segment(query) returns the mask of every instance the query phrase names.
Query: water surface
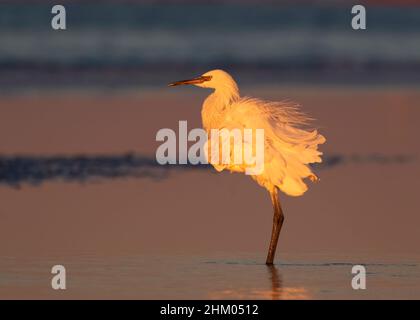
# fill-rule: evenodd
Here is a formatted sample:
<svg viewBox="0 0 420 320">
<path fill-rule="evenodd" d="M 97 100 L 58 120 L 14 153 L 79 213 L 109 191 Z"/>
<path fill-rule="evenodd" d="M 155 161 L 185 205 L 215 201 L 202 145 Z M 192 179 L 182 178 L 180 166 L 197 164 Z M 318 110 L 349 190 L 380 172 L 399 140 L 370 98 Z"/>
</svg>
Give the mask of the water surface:
<svg viewBox="0 0 420 320">
<path fill-rule="evenodd" d="M 406 259 L 394 261 L 381 258 L 357 257 L 345 257 L 341 254 L 329 255 L 311 254 L 298 256 L 293 254 L 285 254 L 275 266 L 269 267 L 265 265 L 263 256 L 254 254 L 223 253 L 205 257 L 194 254 L 159 254 L 124 255 L 108 257 L 89 254 L 62 257 L 54 256 L 32 259 L 18 259 L 11 257 L 3 258 L 0 270 L 0 298 L 11 298 L 94 299 L 99 298 L 128 299 L 322 299 L 418 299 L 420 295 L 420 271 L 418 259 Z M 67 289 L 63 291 L 56 291 L 50 288 L 51 274 L 51 267 L 56 264 L 61 264 L 66 267 L 67 279 Z M 363 264 L 367 271 L 367 290 L 353 290 L 351 286 L 351 267 L 356 264 Z"/>
</svg>

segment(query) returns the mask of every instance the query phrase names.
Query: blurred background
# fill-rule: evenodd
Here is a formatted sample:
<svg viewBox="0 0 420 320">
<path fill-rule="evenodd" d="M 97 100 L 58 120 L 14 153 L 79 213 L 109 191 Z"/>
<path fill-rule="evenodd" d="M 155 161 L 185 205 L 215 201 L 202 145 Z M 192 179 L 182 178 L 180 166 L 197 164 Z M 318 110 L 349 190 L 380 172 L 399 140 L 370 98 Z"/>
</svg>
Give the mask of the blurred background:
<svg viewBox="0 0 420 320">
<path fill-rule="evenodd" d="M 367 11 L 367 29 L 358 31 L 351 29 L 351 1 L 61 1 L 67 11 L 67 31 L 55 31 L 51 27 L 53 1 L 0 1 L 0 260 L 0 297 L 207 298 L 420 298 L 420 274 L 418 265 L 420 168 L 419 163 L 420 3 L 416 1 L 361 1 Z M 216 67 L 228 71 L 237 80 L 242 94 L 272 100 L 292 100 L 301 104 L 303 110 L 317 119 L 314 124 L 326 137 L 323 163 L 313 168 L 322 180 L 301 197 L 291 198 L 281 194 L 286 220 L 280 239 L 277 258 L 281 270 L 261 270 L 271 233 L 272 211 L 268 193 L 243 174 L 216 173 L 207 166 L 157 166 L 155 133 L 162 128 L 177 129 L 179 120 L 187 120 L 189 129 L 201 127 L 200 108 L 209 91 L 193 87 L 167 88 L 168 82 L 197 76 Z M 48 287 L 51 265 L 59 263 L 69 266 L 74 280 L 72 289 L 59 296 Z M 354 292 L 349 285 L 351 264 L 368 264 L 371 276 L 367 293 Z"/>
<path fill-rule="evenodd" d="M 419 8 L 414 1 L 365 1 L 368 11 L 367 30 L 357 32 L 351 28 L 351 9 L 353 1 L 334 1 L 85 1 L 65 1 L 68 30 L 59 32 L 52 29 L 50 24 L 52 1 L 13 1 L 2 3 L 0 15 L 1 41 L 0 61 L 2 90 L 47 86 L 94 86 L 111 88 L 147 86 L 160 86 L 171 76 L 195 74 L 214 68 L 224 68 L 241 74 L 241 83 L 312 83 L 316 82 L 341 83 L 379 82 L 384 83 L 411 83 L 420 79 Z"/>
</svg>

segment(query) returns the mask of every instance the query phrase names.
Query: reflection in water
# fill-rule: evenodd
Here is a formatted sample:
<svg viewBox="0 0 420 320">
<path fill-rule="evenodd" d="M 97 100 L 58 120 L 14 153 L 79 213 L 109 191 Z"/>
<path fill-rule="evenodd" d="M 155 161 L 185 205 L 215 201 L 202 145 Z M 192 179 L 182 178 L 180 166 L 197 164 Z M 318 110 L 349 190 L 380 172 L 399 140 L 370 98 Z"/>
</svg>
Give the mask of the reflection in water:
<svg viewBox="0 0 420 320">
<path fill-rule="evenodd" d="M 170 170 L 210 169 L 210 165 L 159 165 L 154 157 L 144 156 L 130 152 L 125 154 L 105 155 L 84 155 L 62 156 L 0 156 L 0 184 L 4 184 L 18 188 L 24 183 L 36 185 L 49 181 L 59 180 L 70 182 L 84 182 L 96 179 L 137 178 L 149 178 L 159 180 L 168 178 Z M 402 164 L 416 160 L 416 156 L 400 154 L 392 155 L 375 154 L 365 155 L 352 155 L 330 154 L 323 157 L 323 163 L 315 165 L 315 169 L 323 169 L 351 163 L 358 164 L 374 163 L 379 164 Z"/>
<path fill-rule="evenodd" d="M 273 300 L 288 299 L 309 299 L 310 297 L 306 288 L 300 287 L 284 287 L 282 281 L 281 275 L 276 267 L 273 265 L 271 266 L 267 266 L 270 276 L 272 286 L 271 291 L 267 291 L 267 299 L 270 298 Z"/>
<path fill-rule="evenodd" d="M 268 288 L 250 288 L 228 289 L 217 292 L 210 293 L 210 299 L 258 299 L 277 300 L 310 299 L 311 297 L 307 289 L 303 287 L 285 287 L 280 273 L 277 267 L 273 266 L 267 266 L 269 284 Z"/>
<path fill-rule="evenodd" d="M 279 300 L 281 297 L 282 283 L 282 279 L 277 269 L 274 265 L 270 265 L 272 266 L 267 266 L 269 272 L 272 285 L 271 294 L 271 299 L 274 300 Z"/>
<path fill-rule="evenodd" d="M 301 262 L 282 264 L 276 268 L 257 263 L 262 256 L 250 254 L 243 255 L 246 259 L 236 260 L 233 265 L 224 253 L 214 257 L 212 264 L 203 263 L 204 258 L 185 254 L 150 254 L 118 255 L 87 252 L 73 254 L 63 251 L 58 254 L 36 255 L 2 255 L 0 266 L 0 300 L 9 299 L 151 299 L 169 300 L 198 299 L 366 299 L 418 299 L 420 295 L 420 268 L 418 255 L 402 257 L 379 256 L 371 258 L 362 255 L 350 256 L 342 262 L 333 262 L 342 258 L 342 254 L 329 252 L 326 259 L 325 253 L 311 255 L 316 262 L 303 262 L 298 256 L 290 255 L 288 259 Z M 58 261 L 72 272 L 71 289 L 60 294 L 45 284 L 51 281 L 48 276 L 51 268 Z M 351 289 L 350 283 L 344 280 L 348 277 L 351 265 L 362 264 L 368 267 L 370 287 L 375 289 L 361 293 Z M 401 263 L 401 259 L 407 262 Z"/>
</svg>

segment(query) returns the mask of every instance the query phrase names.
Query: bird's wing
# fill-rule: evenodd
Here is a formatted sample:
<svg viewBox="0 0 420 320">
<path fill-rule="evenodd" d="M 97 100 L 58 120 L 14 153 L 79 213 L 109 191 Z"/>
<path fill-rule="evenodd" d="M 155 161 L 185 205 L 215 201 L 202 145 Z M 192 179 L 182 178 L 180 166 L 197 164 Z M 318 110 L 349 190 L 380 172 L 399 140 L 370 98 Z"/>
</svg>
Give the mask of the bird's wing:
<svg viewBox="0 0 420 320">
<path fill-rule="evenodd" d="M 236 129 L 248 128 L 253 129 L 264 129 L 264 174 L 255 178 L 260 184 L 268 188 L 272 185 L 277 186 L 289 195 L 299 195 L 305 192 L 308 186 L 301 179 L 314 176 L 308 164 L 321 161 L 322 153 L 317 150 L 318 145 L 325 142 L 325 138 L 315 130 L 306 128 L 312 119 L 299 110 L 299 106 L 291 102 L 274 102 L 251 98 L 243 98 L 233 102 L 226 110 L 219 128 Z"/>
<path fill-rule="evenodd" d="M 236 101 L 235 101 L 228 107 L 227 114 L 231 114 L 232 118 L 244 120 L 248 124 L 255 125 L 260 120 L 271 123 L 273 125 L 287 125 L 297 127 L 302 127 L 308 125 L 313 119 L 300 110 L 300 105 L 291 101 L 279 101 L 281 102 L 270 101 L 247 97 L 244 97 Z"/>
</svg>

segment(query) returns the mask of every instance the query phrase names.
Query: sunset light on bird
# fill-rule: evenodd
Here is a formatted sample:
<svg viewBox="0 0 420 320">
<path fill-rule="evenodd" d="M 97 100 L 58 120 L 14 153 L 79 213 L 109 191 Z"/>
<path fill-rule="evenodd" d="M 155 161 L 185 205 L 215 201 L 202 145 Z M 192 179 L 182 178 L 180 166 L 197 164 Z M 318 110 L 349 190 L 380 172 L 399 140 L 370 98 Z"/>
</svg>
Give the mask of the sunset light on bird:
<svg viewBox="0 0 420 320">
<path fill-rule="evenodd" d="M 342 0 L 210 0 L 108 0 L 38 1 L 4 0 L 0 7 L 0 300 L 113 300 L 143 300 L 133 305 L 141 319 L 204 318 L 279 318 L 288 303 L 268 300 L 420 300 L 420 256 L 419 252 L 420 128 L 420 0 L 373 0 L 357 2 Z"/>
<path fill-rule="evenodd" d="M 202 123 L 205 130 L 209 131 L 215 129 L 263 129 L 265 134 L 264 147 L 264 168 L 262 174 L 251 175 L 255 181 L 269 192 L 273 206 L 274 212 L 272 234 L 266 264 L 273 264 L 276 249 L 284 217 L 278 194 L 278 189 L 291 196 L 301 196 L 308 189 L 304 179 L 308 178 L 316 182 L 318 178 L 311 170 L 308 164 L 322 162 L 321 157 L 322 153 L 318 149 L 318 145 L 322 144 L 327 140 L 314 129 L 310 130 L 305 128 L 310 120 L 308 116 L 301 112 L 296 104 L 288 102 L 274 102 L 241 96 L 236 82 L 228 73 L 222 70 L 212 70 L 196 78 L 174 82 L 168 86 L 174 86 L 190 84 L 204 88 L 209 88 L 214 90 L 204 102 L 202 109 Z M 232 172 L 245 172 L 246 165 L 239 166 L 231 162 L 227 164 L 214 164 L 215 168 L 219 171 L 226 169 Z"/>
</svg>

